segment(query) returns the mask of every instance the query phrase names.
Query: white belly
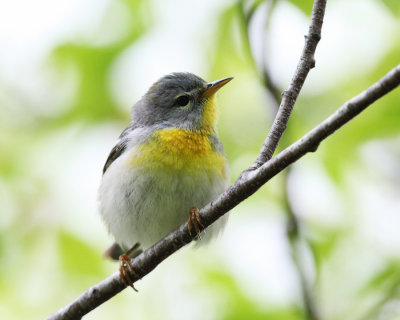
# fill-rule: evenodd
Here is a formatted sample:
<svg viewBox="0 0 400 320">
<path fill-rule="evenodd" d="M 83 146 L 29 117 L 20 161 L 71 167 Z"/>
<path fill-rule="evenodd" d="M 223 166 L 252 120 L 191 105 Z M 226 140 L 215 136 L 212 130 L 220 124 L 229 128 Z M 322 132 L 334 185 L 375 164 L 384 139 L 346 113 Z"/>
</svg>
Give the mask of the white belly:
<svg viewBox="0 0 400 320">
<path fill-rule="evenodd" d="M 155 243 L 188 219 L 189 210 L 193 207 L 201 208 L 214 199 L 226 189 L 228 181 L 206 172 L 191 176 L 182 172 L 174 172 L 167 174 L 156 174 L 152 172 L 143 173 L 136 168 L 128 166 L 127 162 L 128 152 L 117 158 L 104 174 L 99 191 L 100 212 L 109 231 L 114 237 L 117 243 L 126 250 L 138 242 L 145 249 Z M 226 222 L 226 215 L 211 226 L 201 241 L 206 241 L 216 234 Z"/>
</svg>

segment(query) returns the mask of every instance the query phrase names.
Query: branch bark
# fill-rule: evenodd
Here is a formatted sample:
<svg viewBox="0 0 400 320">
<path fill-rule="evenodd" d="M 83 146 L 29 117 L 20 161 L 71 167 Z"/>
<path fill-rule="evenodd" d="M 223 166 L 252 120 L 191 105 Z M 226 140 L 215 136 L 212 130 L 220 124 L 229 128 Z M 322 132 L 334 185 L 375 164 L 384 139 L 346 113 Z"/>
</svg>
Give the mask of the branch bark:
<svg viewBox="0 0 400 320">
<path fill-rule="evenodd" d="M 377 100 L 400 85 L 400 64 L 373 85 L 341 106 L 337 111 L 312 130 L 269 161 L 257 168 L 242 175 L 221 195 L 215 200 L 200 210 L 203 223 L 206 228 L 219 218 L 255 192 L 273 177 L 303 156 L 307 153 L 316 151 L 321 142 Z M 118 271 L 101 282 L 90 288 L 75 300 L 46 319 L 79 319 L 86 314 L 124 289 L 125 287 L 121 280 Z M 136 273 L 135 281 L 139 280 L 152 271 L 162 261 L 185 245 L 192 241 L 193 237 L 189 234 L 187 222 L 132 260 L 132 265 Z"/>
<path fill-rule="evenodd" d="M 310 26 L 308 33 L 305 37 L 305 44 L 298 64 L 295 73 L 287 90 L 283 92 L 281 102 L 277 114 L 270 130 L 258 156 L 252 165 L 249 169 L 252 170 L 259 168 L 262 164 L 271 159 L 286 128 L 289 118 L 301 89 L 310 70 L 315 67 L 315 61 L 314 56 L 317 45 L 321 37 L 321 32 L 326 5 L 326 0 L 315 0 L 313 6 Z"/>
<path fill-rule="evenodd" d="M 289 191 L 287 186 L 291 170 L 290 167 L 280 173 L 284 184 L 283 188 L 284 204 L 283 208 L 287 217 L 287 225 L 286 232 L 292 260 L 298 276 L 305 316 L 308 320 L 319 320 L 319 313 L 312 288 L 306 275 L 301 259 L 301 254 L 299 251 L 299 243 L 303 243 L 309 247 L 308 241 L 302 237 L 300 226 L 302 221 L 297 217 L 294 209 L 289 200 Z M 244 28 L 244 41 L 245 47 L 249 53 L 254 67 L 260 77 L 267 94 L 270 96 L 270 103 L 276 118 L 275 124 L 281 125 L 283 121 L 279 118 L 287 113 L 283 112 L 277 116 L 281 101 L 281 95 L 271 76 L 266 59 L 265 48 L 265 40 L 262 41 L 263 45 L 261 55 L 262 58 L 260 70 L 258 70 L 258 66 L 251 42 L 250 26 L 255 10 L 258 6 L 253 6 L 246 15 L 243 1 L 239 1 L 239 8 L 241 15 Z M 270 0 L 265 23 L 266 28 L 269 24 L 277 2 L 276 0 Z M 289 140 L 290 135 L 286 131 L 286 135 L 278 138 L 282 143 Z M 319 8 L 315 2 L 313 17 L 317 16 Z M 260 161 L 264 161 L 272 156 L 272 149 L 270 153 L 264 160 L 260 157 Z M 283 105 L 284 108 L 290 108 L 289 116 L 292 106 Z M 266 145 L 272 141 L 267 139 Z M 282 120 L 287 122 L 289 117 Z M 307 49 L 307 42 L 303 54 Z M 277 143 L 275 143 L 274 148 L 277 148 Z M 254 167 L 257 167 L 257 162 L 255 162 Z M 297 82 L 294 77 L 293 83 Z M 284 126 L 279 129 L 285 130 Z M 302 63 L 300 59 L 299 65 Z M 312 27 L 309 31 L 312 32 Z"/>
</svg>

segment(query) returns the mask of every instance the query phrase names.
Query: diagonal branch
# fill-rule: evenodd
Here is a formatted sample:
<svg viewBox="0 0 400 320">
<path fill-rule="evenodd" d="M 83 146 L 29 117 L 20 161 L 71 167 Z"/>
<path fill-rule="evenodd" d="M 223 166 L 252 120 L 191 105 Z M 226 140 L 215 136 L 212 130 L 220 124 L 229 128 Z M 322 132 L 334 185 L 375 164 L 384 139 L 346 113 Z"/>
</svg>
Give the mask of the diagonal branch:
<svg viewBox="0 0 400 320">
<path fill-rule="evenodd" d="M 264 184 L 291 164 L 309 152 L 314 152 L 322 141 L 356 116 L 374 102 L 400 85 L 400 65 L 398 65 L 377 82 L 361 93 L 344 104 L 333 114 L 299 140 L 291 145 L 269 161 L 258 168 L 239 178 L 221 195 L 215 200 L 200 210 L 203 224 L 206 228 L 227 212 L 254 193 Z M 122 283 L 118 271 L 89 289 L 71 303 L 47 318 L 48 320 L 61 319 L 78 319 L 123 290 L 126 286 Z M 135 281 L 139 280 L 149 273 L 166 258 L 194 239 L 189 233 L 187 222 L 132 260 L 132 266 L 136 272 Z"/>
<path fill-rule="evenodd" d="M 264 142 L 260 152 L 250 169 L 253 170 L 260 167 L 262 164 L 271 159 L 286 128 L 289 118 L 301 89 L 309 72 L 315 65 L 314 54 L 318 43 L 321 37 L 321 32 L 326 4 L 326 0 L 315 0 L 313 6 L 311 20 L 311 22 L 308 33 L 305 37 L 305 44 L 298 64 L 294 75 L 288 89 L 282 93 L 282 100 L 276 116 L 271 128 L 265 141 Z"/>
</svg>

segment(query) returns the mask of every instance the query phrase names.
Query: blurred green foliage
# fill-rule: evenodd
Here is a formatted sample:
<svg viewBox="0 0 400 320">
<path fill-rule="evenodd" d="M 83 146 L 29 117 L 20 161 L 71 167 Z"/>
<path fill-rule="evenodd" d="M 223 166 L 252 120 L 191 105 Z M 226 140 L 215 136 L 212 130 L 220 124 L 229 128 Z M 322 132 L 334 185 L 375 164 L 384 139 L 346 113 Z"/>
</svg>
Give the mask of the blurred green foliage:
<svg viewBox="0 0 400 320">
<path fill-rule="evenodd" d="M 226 314 L 223 318 L 225 320 L 266 319 L 275 319 L 292 320 L 302 318 L 302 312 L 298 306 L 289 306 L 279 309 L 275 306 L 270 306 L 266 305 L 261 307 L 247 296 L 243 292 L 241 288 L 236 281 L 236 279 L 224 272 L 220 272 L 213 270 L 209 270 L 204 274 L 207 280 L 210 284 L 210 290 L 217 291 L 219 296 L 226 297 L 228 307 Z"/>
<path fill-rule="evenodd" d="M 290 2 L 291 3 L 301 10 L 304 14 L 309 15 L 307 16 L 311 15 L 311 12 L 314 1 L 312 0 L 307 0 L 303 1 L 299 0 L 289 0 Z"/>
<path fill-rule="evenodd" d="M 111 93 L 111 74 L 120 56 L 153 32 L 159 22 L 161 1 L 110 0 L 96 29 L 100 39 L 104 30 L 111 30 L 120 20 L 113 15 L 115 4 L 121 8 L 128 23 L 121 34 L 104 43 L 95 43 L 99 39 L 71 38 L 55 44 L 39 69 L 54 74 L 38 101 L 30 100 L 29 95 L 20 88 L 13 86 L 0 70 L 0 212 L 0 319 L 42 318 L 66 304 L 88 287 L 115 271 L 118 266 L 102 259 L 101 254 L 109 240 L 95 213 L 95 192 L 102 166 L 113 140 L 129 121 L 129 106 L 121 106 Z M 382 240 L 377 244 L 363 220 L 381 221 L 392 217 L 386 213 L 396 209 L 379 206 L 374 218 L 367 216 L 363 198 L 359 193 L 363 184 L 374 187 L 372 195 L 397 197 L 400 193 L 400 176 L 386 172 L 386 164 L 380 161 L 380 167 L 370 167 L 361 150 L 371 144 L 383 145 L 382 152 L 398 165 L 400 161 L 399 137 L 400 133 L 400 95 L 398 90 L 384 97 L 322 144 L 317 152 L 294 166 L 294 172 L 306 172 L 307 166 L 323 171 L 322 178 L 336 195 L 335 200 L 341 203 L 338 221 L 324 221 L 325 207 L 315 215 L 293 195 L 297 191 L 289 189 L 289 199 L 299 216 L 301 234 L 311 257 L 309 262 L 310 286 L 323 319 L 378 319 L 387 303 L 394 303 L 399 310 L 398 293 L 400 282 L 400 255 Z M 248 46 L 240 4 L 265 14 L 265 1 L 228 1 L 214 10 L 218 10 L 209 43 L 199 45 L 207 62 L 201 75 L 207 79 L 233 75 L 235 79 L 219 98 L 221 109 L 220 134 L 235 177 L 252 162 L 267 133 L 273 114 L 272 105 L 266 97 L 266 89 L 260 81 L 251 53 L 255 46 Z M 265 299 L 263 306 L 247 293 L 231 270 L 222 266 L 223 254 L 210 252 L 204 255 L 204 261 L 215 261 L 211 268 L 209 262 L 185 269 L 188 274 L 196 273 L 203 283 L 187 282 L 174 302 L 179 307 L 162 314 L 166 318 L 177 319 L 188 292 L 207 290 L 215 307 L 206 319 L 307 319 L 300 293 L 279 303 Z M 302 92 L 294 110 L 285 138 L 284 146 L 296 140 L 349 99 L 373 83 L 399 62 L 400 52 L 398 33 L 394 32 L 387 50 L 376 63 L 363 70 L 348 70 L 345 77 L 333 85 L 325 92 Z M 159 315 L 152 304 L 159 303 L 167 309 L 169 287 L 163 297 L 161 285 L 152 283 L 155 293 L 148 289 L 137 296 L 117 297 L 88 317 L 108 319 L 112 316 L 126 317 L 127 312 L 144 319 L 158 319 Z M 278 217 L 281 226 L 280 241 L 289 246 L 285 226 L 285 198 L 282 178 L 277 177 L 250 199 L 265 217 Z M 64 101 L 52 100 L 52 92 L 69 73 L 73 74 L 73 91 Z M 296 7 L 304 19 L 309 18 L 313 1 L 284 0 L 275 2 Z M 399 27 L 400 1 L 382 0 L 373 2 L 392 13 Z M 242 219 L 240 225 L 255 217 L 252 210 L 239 207 L 232 219 Z M 155 51 L 151 57 L 142 56 L 143 63 L 149 65 L 163 53 Z M 261 36 L 265 29 L 251 29 L 250 41 Z M 310 180 L 293 177 L 301 188 L 308 188 Z M 254 242 L 248 251 L 268 251 Z M 176 2 L 176 17 L 179 30 L 179 10 L 183 3 Z M 148 276 L 143 282 L 159 277 L 155 273 Z M 245 261 L 247 252 L 237 252 Z M 395 310 L 385 319 L 396 318 Z M 380 228 L 378 237 L 384 236 L 385 231 Z M 311 199 L 316 204 L 324 199 Z M 288 253 L 286 261 L 293 263 Z M 287 291 L 298 291 L 294 286 Z M 267 261 L 273 265 L 279 261 Z"/>
<path fill-rule="evenodd" d="M 382 0 L 382 1 L 394 15 L 400 16 L 400 3 L 398 1 L 394 0 Z"/>
<path fill-rule="evenodd" d="M 102 46 L 95 46 L 84 42 L 78 43 L 63 44 L 55 49 L 52 55 L 57 68 L 62 72 L 63 68 L 73 68 L 77 73 L 78 90 L 76 92 L 74 101 L 69 108 L 68 112 L 60 116 L 59 120 L 63 122 L 69 122 L 78 120 L 95 121 L 101 121 L 110 120 L 113 118 L 123 118 L 123 115 L 110 95 L 109 84 L 109 75 L 113 63 L 118 56 L 141 36 L 145 33 L 151 24 L 151 14 L 148 1 L 131 1 L 127 0 L 122 2 L 128 15 L 130 24 L 129 28 L 122 38 L 108 45 Z M 111 11 L 106 9 L 105 16 L 102 22 L 105 24 L 110 22 L 106 15 Z M 104 29 L 109 27 L 109 25 L 104 25 Z M 118 23 L 118 21 L 110 21 L 113 23 Z M 111 2 L 109 6 L 114 5 Z"/>
</svg>

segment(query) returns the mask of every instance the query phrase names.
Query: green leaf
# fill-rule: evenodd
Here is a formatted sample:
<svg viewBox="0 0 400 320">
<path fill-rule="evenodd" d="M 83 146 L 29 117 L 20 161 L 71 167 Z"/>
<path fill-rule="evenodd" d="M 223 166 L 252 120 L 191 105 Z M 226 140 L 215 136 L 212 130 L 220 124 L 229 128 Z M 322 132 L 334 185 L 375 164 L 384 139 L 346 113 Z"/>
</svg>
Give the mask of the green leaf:
<svg viewBox="0 0 400 320">
<path fill-rule="evenodd" d="M 304 13 L 305 15 L 310 16 L 312 11 L 313 2 L 315 2 L 312 0 L 287 0 L 294 5 Z"/>
<path fill-rule="evenodd" d="M 60 232 L 58 242 L 60 257 L 62 266 L 68 274 L 80 276 L 81 275 L 85 276 L 90 275 L 102 274 L 102 268 L 103 262 L 101 253 L 96 249 L 90 246 L 73 235 L 65 232 Z"/>
<path fill-rule="evenodd" d="M 278 306 L 265 306 L 261 307 L 260 304 L 255 301 L 251 298 L 245 295 L 244 291 L 240 287 L 234 277 L 230 274 L 213 269 L 214 270 L 205 270 L 206 282 L 212 287 L 214 292 L 218 292 L 219 295 L 224 297 L 224 300 L 228 302 L 229 307 L 225 311 L 225 315 L 219 318 L 226 320 L 245 320 L 250 319 L 254 320 L 269 319 L 295 320 L 304 318 L 302 312 L 298 306 L 290 305 L 276 307 Z"/>
<path fill-rule="evenodd" d="M 382 0 L 382 1 L 391 12 L 393 14 L 397 16 L 398 17 L 400 17 L 400 1 L 398 0 Z"/>
<path fill-rule="evenodd" d="M 372 278 L 369 280 L 360 293 L 361 295 L 365 294 L 369 292 L 375 292 L 381 290 L 387 292 L 391 292 L 392 290 L 400 285 L 400 261 L 388 261 L 384 268 L 374 274 Z"/>
<path fill-rule="evenodd" d="M 124 1 L 125 5 L 125 12 L 130 15 L 129 24 L 123 36 L 108 44 L 101 46 L 95 44 L 84 42 L 80 42 L 64 43 L 54 50 L 52 54 L 52 62 L 56 64 L 56 69 L 62 72 L 72 68 L 76 73 L 78 77 L 78 88 L 74 100 L 65 114 L 61 115 L 58 121 L 64 123 L 68 123 L 77 119 L 91 121 L 89 122 L 126 118 L 110 95 L 109 84 L 109 74 L 116 58 L 126 49 L 148 30 L 149 24 L 149 14 L 143 14 L 148 12 L 148 2 L 144 1 Z M 116 23 L 113 19 L 105 17 L 102 23 L 98 28 L 99 33 L 103 30 Z"/>
<path fill-rule="evenodd" d="M 359 148 L 365 141 L 389 138 L 400 135 L 400 89 L 398 88 L 378 100 L 321 144 L 321 146 L 318 151 L 322 154 L 324 164 L 330 176 L 338 183 L 344 175 L 347 169 L 353 165 L 358 159 Z M 344 92 L 346 96 L 340 104 L 341 104 L 363 91 L 383 76 L 391 69 L 399 63 L 400 49 L 400 45 L 391 50 L 382 60 L 378 65 L 365 75 L 356 74 L 356 77 L 349 78 L 348 83 L 344 83 L 337 89 L 337 96 L 343 97 Z"/>
<path fill-rule="evenodd" d="M 222 12 L 219 18 L 219 22 L 216 31 L 215 29 L 216 36 L 214 45 L 215 51 L 213 63 L 210 67 L 210 76 L 214 77 L 221 73 L 229 73 L 233 68 L 236 69 L 240 68 L 247 70 L 252 67 L 250 60 L 244 57 L 243 46 L 241 42 L 241 38 L 239 32 L 241 32 L 239 17 L 240 16 L 239 7 L 240 4 L 235 4 L 228 7 Z"/>
</svg>

